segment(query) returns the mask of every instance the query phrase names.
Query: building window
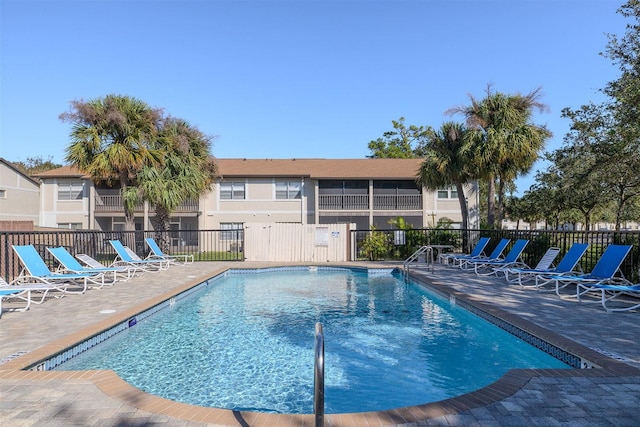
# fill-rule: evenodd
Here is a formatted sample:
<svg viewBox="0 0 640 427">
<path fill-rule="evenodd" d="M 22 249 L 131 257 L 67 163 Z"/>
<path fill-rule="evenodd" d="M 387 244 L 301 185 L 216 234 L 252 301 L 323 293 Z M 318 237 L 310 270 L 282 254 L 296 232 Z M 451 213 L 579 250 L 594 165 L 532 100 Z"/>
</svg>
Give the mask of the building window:
<svg viewBox="0 0 640 427">
<path fill-rule="evenodd" d="M 83 182 L 58 182 L 58 200 L 77 200 L 82 198 L 83 186 Z"/>
<path fill-rule="evenodd" d="M 0 189 L 0 199 L 6 199 L 6 190 L 2 189 Z"/>
<path fill-rule="evenodd" d="M 220 229 L 223 230 L 220 234 L 220 240 L 227 241 L 236 241 L 241 240 L 243 231 L 243 223 L 220 223 Z"/>
<path fill-rule="evenodd" d="M 80 223 L 58 223 L 57 225 L 59 229 L 80 229 L 82 228 L 82 224 Z"/>
<path fill-rule="evenodd" d="M 437 191 L 439 200 L 440 199 L 457 199 L 458 197 L 456 187 L 452 186 L 450 186 L 450 187 L 442 189 L 438 189 Z"/>
<path fill-rule="evenodd" d="M 301 199 L 301 183 L 298 181 L 278 181 L 275 183 L 276 187 L 276 199 Z"/>
<path fill-rule="evenodd" d="M 245 199 L 245 182 L 221 182 L 220 185 L 220 200 Z"/>
<path fill-rule="evenodd" d="M 403 180 L 375 180 L 373 183 L 373 188 L 374 194 L 395 195 L 421 195 L 421 188 L 417 185 L 415 181 Z"/>
<path fill-rule="evenodd" d="M 360 194 L 369 194 L 369 181 L 361 180 L 350 181 L 332 180 L 321 180 L 319 183 L 319 193 L 325 195 L 343 194 L 347 195 Z"/>
</svg>

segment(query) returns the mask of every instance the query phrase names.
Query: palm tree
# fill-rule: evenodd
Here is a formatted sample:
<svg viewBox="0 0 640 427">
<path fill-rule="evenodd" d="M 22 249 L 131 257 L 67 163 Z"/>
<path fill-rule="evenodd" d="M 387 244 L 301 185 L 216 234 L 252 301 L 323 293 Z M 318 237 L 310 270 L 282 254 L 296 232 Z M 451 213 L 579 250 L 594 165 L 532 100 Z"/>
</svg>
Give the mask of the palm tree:
<svg viewBox="0 0 640 427">
<path fill-rule="evenodd" d="M 490 227 L 496 223 L 496 210 L 501 213 L 503 204 L 506 184 L 511 182 L 520 174 L 527 173 L 538 158 L 546 140 L 552 136 L 545 126 L 531 124 L 532 112 L 536 109 L 542 111 L 546 110 L 546 106 L 539 101 L 540 89 L 535 90 L 526 95 L 510 95 L 494 92 L 488 86 L 485 99 L 479 100 L 470 95 L 471 106 L 452 108 L 448 113 L 461 113 L 466 117 L 468 129 L 469 149 L 474 152 L 473 157 L 481 177 L 488 181 L 488 207 L 487 222 Z M 498 205 L 496 208 L 496 183 L 498 187 Z"/>
<path fill-rule="evenodd" d="M 155 230 L 158 243 L 166 250 L 167 240 L 171 214 L 185 201 L 196 199 L 210 190 L 212 184 L 216 176 L 216 166 L 210 154 L 210 138 L 184 120 L 173 118 L 167 118 L 163 123 L 157 139 L 154 143 L 154 147 L 164 153 L 164 158 L 161 164 L 145 166 L 138 176 L 139 185 L 136 189 L 130 188 L 131 192 L 135 192 L 138 197 L 148 201 L 155 207 L 156 214 L 151 220 Z"/>
<path fill-rule="evenodd" d="M 425 157 L 418 174 L 418 180 L 419 184 L 430 190 L 436 190 L 450 186 L 455 184 L 462 216 L 462 228 L 466 230 L 469 228 L 469 216 L 467 202 L 464 191 L 464 185 L 473 181 L 477 177 L 469 156 L 472 152 L 467 149 L 465 138 L 466 129 L 461 123 L 447 122 L 442 125 L 440 129 L 431 133 L 425 147 Z"/>
<path fill-rule="evenodd" d="M 116 95 L 108 95 L 103 98 L 99 98 L 88 101 L 73 101 L 71 111 L 60 115 L 61 120 L 72 123 L 71 143 L 66 150 L 66 161 L 90 176 L 94 182 L 119 183 L 123 196 L 123 204 L 125 220 L 125 230 L 134 231 L 134 209 L 138 199 L 127 196 L 129 186 L 136 184 L 137 174 L 146 166 L 158 163 L 162 154 L 151 148 L 162 116 L 161 110 L 152 108 L 145 103 L 132 97 Z"/>
</svg>

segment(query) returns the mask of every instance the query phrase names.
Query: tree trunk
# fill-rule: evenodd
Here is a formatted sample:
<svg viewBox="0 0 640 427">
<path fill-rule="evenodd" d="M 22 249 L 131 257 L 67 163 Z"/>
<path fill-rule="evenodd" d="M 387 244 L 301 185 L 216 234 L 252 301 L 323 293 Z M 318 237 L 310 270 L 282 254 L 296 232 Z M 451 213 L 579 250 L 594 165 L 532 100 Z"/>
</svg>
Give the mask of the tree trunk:
<svg viewBox="0 0 640 427">
<path fill-rule="evenodd" d="M 495 184 L 494 177 L 490 176 L 488 180 L 487 213 L 487 224 L 489 228 L 493 228 L 495 221 Z"/>
<path fill-rule="evenodd" d="M 463 248 L 468 248 L 468 244 L 469 240 L 467 231 L 469 228 L 469 214 L 467 200 L 464 193 L 464 189 L 462 183 L 456 183 L 456 188 L 459 202 L 461 211 L 462 221 L 462 229 L 465 230 L 463 234 L 463 243 L 462 241 Z"/>
<path fill-rule="evenodd" d="M 620 195 L 616 203 L 616 209 L 615 230 L 619 231 L 621 227 L 622 217 L 624 209 L 625 206 L 628 199 L 623 196 L 625 195 Z"/>
<path fill-rule="evenodd" d="M 583 211 L 584 219 L 584 227 L 586 231 L 591 231 L 591 226 L 590 217 L 591 211 Z"/>
<path fill-rule="evenodd" d="M 126 177 L 127 176 L 121 175 L 120 179 L 121 189 L 121 199 L 123 204 L 125 223 L 124 229 L 126 233 L 123 243 L 124 245 L 129 247 L 135 251 L 135 206 L 128 206 L 125 200 L 124 195 L 128 187 Z"/>
<path fill-rule="evenodd" d="M 155 231 L 155 238 L 156 242 L 160 247 L 162 251 L 166 253 L 169 252 L 170 246 L 170 238 L 169 234 L 170 228 L 170 212 L 165 207 L 159 206 L 155 206 L 156 215 L 150 218 L 150 219 Z"/>
<path fill-rule="evenodd" d="M 503 216 L 504 208 L 504 179 L 500 178 L 498 186 L 497 196 L 498 198 L 498 202 L 496 208 L 496 218 L 495 220 L 501 229 L 502 227 L 502 222 L 504 215 Z"/>
<path fill-rule="evenodd" d="M 135 216 L 134 211 L 130 211 L 126 209 L 125 210 L 125 231 L 131 232 L 135 231 Z"/>
<path fill-rule="evenodd" d="M 461 211 L 462 221 L 462 229 L 469 229 L 469 215 L 467 202 L 462 183 L 456 183 L 456 188 L 459 202 Z"/>
</svg>

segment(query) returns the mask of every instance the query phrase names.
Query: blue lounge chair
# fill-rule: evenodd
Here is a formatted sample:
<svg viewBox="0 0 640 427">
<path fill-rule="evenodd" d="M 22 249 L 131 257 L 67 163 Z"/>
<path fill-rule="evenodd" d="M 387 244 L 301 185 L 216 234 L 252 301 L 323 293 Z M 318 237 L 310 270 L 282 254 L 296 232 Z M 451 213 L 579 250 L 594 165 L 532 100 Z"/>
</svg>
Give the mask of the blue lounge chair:
<svg viewBox="0 0 640 427">
<path fill-rule="evenodd" d="M 473 264 L 474 272 L 478 275 L 486 276 L 499 273 L 505 268 L 512 266 L 525 265 L 521 260 L 521 256 L 525 248 L 530 241 L 526 239 L 518 239 L 503 259 L 497 260 L 489 260 L 485 261 L 481 260 L 471 260 L 467 262 L 469 266 Z"/>
<path fill-rule="evenodd" d="M 485 248 L 490 240 L 490 237 L 483 237 L 478 240 L 476 245 L 472 251 L 468 254 L 451 253 L 439 254 L 439 262 L 448 265 L 450 261 L 455 265 L 456 261 L 466 259 L 470 259 L 477 258 L 483 256 Z"/>
<path fill-rule="evenodd" d="M 162 259 L 142 259 L 129 248 L 123 244 L 118 240 L 109 240 L 109 242 L 117 253 L 117 255 L 112 265 L 117 266 L 136 266 L 144 271 L 157 272 L 168 268 L 170 263 L 166 260 Z"/>
<path fill-rule="evenodd" d="M 543 271 L 548 271 L 551 267 L 561 248 L 552 247 L 547 249 L 547 250 L 534 268 Z M 525 262 L 519 259 L 517 261 L 498 266 L 493 266 L 493 271 L 496 275 L 503 274 L 506 280 L 508 277 L 509 271 L 518 269 L 522 270 L 527 269 L 533 270 Z M 510 255 L 508 254 L 505 259 Z"/>
<path fill-rule="evenodd" d="M 615 275 L 619 272 L 619 268 L 625 258 L 632 248 L 632 245 L 612 245 L 607 246 L 607 247 L 594 267 L 591 273 L 576 275 L 578 274 L 550 275 L 544 274 L 536 276 L 536 286 L 539 288 L 551 283 L 555 284 L 555 291 L 558 296 L 562 296 L 559 290 L 573 284 L 593 284 L 604 281 L 613 279 Z M 621 279 L 622 283 L 631 284 L 622 277 Z"/>
<path fill-rule="evenodd" d="M 163 259 L 168 261 L 171 263 L 177 263 L 179 262 L 183 264 L 192 263 L 194 260 L 194 256 L 190 254 L 171 255 L 165 254 L 163 252 L 159 246 L 153 238 L 149 237 L 145 238 L 145 242 L 151 251 L 150 256 L 145 259 Z"/>
<path fill-rule="evenodd" d="M 578 282 L 576 288 L 576 296 L 580 302 L 583 295 L 591 293 L 600 293 L 600 301 L 604 309 L 609 312 L 616 311 L 627 311 L 636 309 L 640 307 L 640 284 L 616 284 L 616 280 L 609 280 L 591 284 L 582 283 Z M 615 307 L 611 305 L 612 299 L 619 303 Z M 626 296 L 630 298 L 621 298 Z"/>
<path fill-rule="evenodd" d="M 125 267 L 104 267 L 96 268 L 86 267 L 81 264 L 63 247 L 57 247 L 53 248 L 46 248 L 56 259 L 60 263 L 62 272 L 73 273 L 103 274 L 103 284 L 112 285 L 118 280 L 129 280 L 132 276 L 129 269 Z M 109 281 L 105 281 L 104 278 L 108 275 L 112 279 Z"/>
<path fill-rule="evenodd" d="M 510 242 L 510 239 L 502 238 L 498 243 L 494 249 L 489 256 L 483 257 L 478 257 L 470 259 L 464 259 L 460 260 L 458 267 L 462 269 L 472 268 L 474 262 L 479 261 L 499 261 L 503 259 L 502 254 Z"/>
<path fill-rule="evenodd" d="M 54 284 L 66 293 L 84 293 L 89 285 L 90 282 L 101 286 L 103 281 L 103 275 L 90 273 L 55 273 L 50 270 L 33 245 L 27 245 L 19 246 L 13 245 L 12 247 L 24 267 L 16 281 L 20 282 L 37 280 L 49 284 Z M 67 288 L 70 286 L 77 286 L 81 290 L 72 291 Z"/>
<path fill-rule="evenodd" d="M 545 266 L 541 261 L 534 269 L 524 268 L 510 268 L 505 270 L 505 279 L 510 283 L 517 283 L 522 286 L 535 286 L 535 282 L 536 276 L 543 274 L 560 275 L 572 273 L 578 264 L 579 260 L 584 254 L 590 244 L 578 243 L 574 243 L 556 266 L 552 269 L 550 264 Z"/>
<path fill-rule="evenodd" d="M 18 300 L 23 301 L 26 303 L 24 307 L 14 307 L 9 310 L 14 311 L 27 311 L 30 307 L 31 303 L 38 304 L 42 303 L 45 299 L 50 291 L 54 291 L 58 290 L 56 286 L 43 283 L 27 283 L 15 284 L 15 281 L 11 283 L 6 282 L 1 276 L 0 279 L 0 318 L 2 315 L 2 300 Z M 38 300 L 34 299 L 34 293 L 41 293 L 42 295 Z"/>
</svg>

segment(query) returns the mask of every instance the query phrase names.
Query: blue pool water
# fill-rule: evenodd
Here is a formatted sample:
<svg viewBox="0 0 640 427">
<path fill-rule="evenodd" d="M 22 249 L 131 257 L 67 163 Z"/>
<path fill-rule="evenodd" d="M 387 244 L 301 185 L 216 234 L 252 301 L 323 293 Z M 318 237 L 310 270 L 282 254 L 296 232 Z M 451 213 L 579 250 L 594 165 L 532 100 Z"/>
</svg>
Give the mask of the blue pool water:
<svg viewBox="0 0 640 427">
<path fill-rule="evenodd" d="M 230 274 L 221 279 L 213 279 L 203 290 L 130 328 L 91 350 L 63 364 L 59 370 L 112 369 L 126 381 L 144 391 L 170 399 L 196 405 L 241 410 L 288 413 L 313 413 L 313 393 L 314 324 L 321 321 L 325 336 L 325 396 L 327 414 L 382 410 L 441 400 L 481 388 L 497 380 L 511 368 L 569 368 L 565 364 L 489 323 L 414 284 L 405 284 L 401 277 L 388 274 L 370 275 L 352 270 L 320 271 L 293 271 L 252 274 Z"/>
</svg>

